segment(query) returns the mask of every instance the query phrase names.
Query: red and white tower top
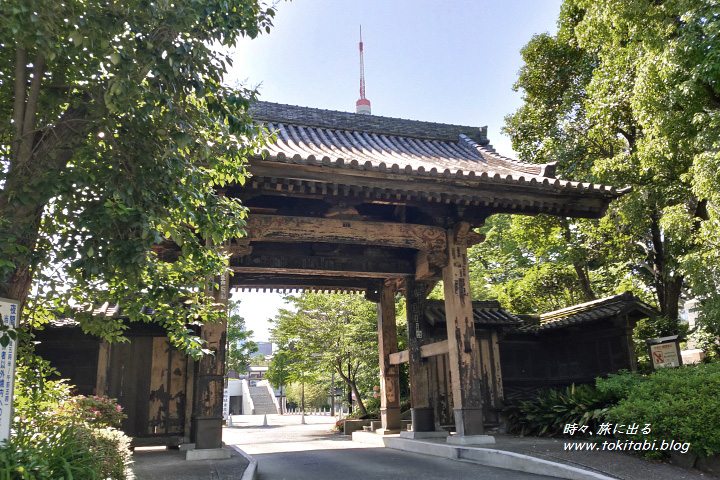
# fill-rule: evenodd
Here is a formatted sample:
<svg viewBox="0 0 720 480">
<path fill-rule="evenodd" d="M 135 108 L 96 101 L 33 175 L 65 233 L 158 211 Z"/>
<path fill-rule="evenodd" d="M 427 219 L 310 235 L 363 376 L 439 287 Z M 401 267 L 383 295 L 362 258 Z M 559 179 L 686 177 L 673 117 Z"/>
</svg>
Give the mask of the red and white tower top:
<svg viewBox="0 0 720 480">
<path fill-rule="evenodd" d="M 356 103 L 356 114 L 371 114 L 371 106 L 370 101 L 366 99 L 365 94 L 364 64 L 363 59 L 363 53 L 362 30 L 360 26 L 359 59 L 360 57 L 360 97 Z"/>
</svg>

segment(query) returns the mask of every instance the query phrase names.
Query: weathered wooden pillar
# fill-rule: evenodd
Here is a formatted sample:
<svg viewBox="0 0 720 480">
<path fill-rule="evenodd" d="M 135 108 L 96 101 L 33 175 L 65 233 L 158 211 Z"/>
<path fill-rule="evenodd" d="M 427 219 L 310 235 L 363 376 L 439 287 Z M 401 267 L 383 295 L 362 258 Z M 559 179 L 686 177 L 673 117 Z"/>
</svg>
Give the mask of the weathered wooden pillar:
<svg viewBox="0 0 720 480">
<path fill-rule="evenodd" d="M 399 367 L 390 363 L 390 355 L 398 352 L 397 333 L 395 310 L 395 285 L 384 283 L 381 288 L 378 304 L 378 335 L 381 403 L 381 414 L 382 428 L 376 432 L 382 434 L 396 433 L 400 432 L 400 408 Z"/>
<path fill-rule="evenodd" d="M 430 364 L 429 359 L 422 359 L 420 349 L 428 340 L 427 323 L 425 315 L 426 282 L 416 281 L 414 277 L 406 277 L 406 305 L 409 363 L 410 390 L 411 396 L 412 429 L 414 433 L 435 431 L 434 411 L 429 382 L 430 376 L 429 368 Z"/>
<path fill-rule="evenodd" d="M 229 459 L 229 452 L 222 450 L 217 450 L 213 453 L 200 451 L 214 449 L 222 449 L 222 411 L 224 386 L 227 316 L 225 311 L 222 321 L 214 323 L 207 323 L 202 326 L 200 336 L 205 342 L 204 347 L 211 351 L 213 355 L 206 355 L 197 362 L 195 400 L 193 427 L 196 451 L 188 451 L 187 458 L 222 458 L 226 452 Z M 216 278 L 219 288 L 207 293 L 213 296 L 216 303 L 223 306 L 227 311 L 229 278 L 227 272 Z"/>
<path fill-rule="evenodd" d="M 456 435 L 447 439 L 451 443 L 488 443 L 495 440 L 491 437 L 484 436 L 481 384 L 480 362 L 475 334 L 469 279 L 467 252 L 467 236 L 470 231 L 470 225 L 462 221 L 456 228 L 447 231 L 448 265 L 443 268 L 443 279 L 449 350 L 448 355 L 451 375 Z"/>
</svg>

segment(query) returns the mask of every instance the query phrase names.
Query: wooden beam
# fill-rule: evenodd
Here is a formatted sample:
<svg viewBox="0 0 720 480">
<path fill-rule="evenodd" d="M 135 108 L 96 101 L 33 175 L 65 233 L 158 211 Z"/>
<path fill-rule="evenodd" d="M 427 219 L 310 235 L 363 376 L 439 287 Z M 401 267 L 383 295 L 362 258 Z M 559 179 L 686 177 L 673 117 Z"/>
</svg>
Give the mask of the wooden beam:
<svg viewBox="0 0 720 480">
<path fill-rule="evenodd" d="M 389 357 L 398 351 L 397 332 L 395 309 L 395 285 L 388 282 L 384 284 L 380 294 L 380 300 L 377 304 L 378 318 L 378 339 L 379 355 L 381 414 L 382 429 L 381 433 L 398 433 L 401 425 L 400 418 L 400 402 L 399 371 L 398 367 L 389 361 Z"/>
<path fill-rule="evenodd" d="M 414 265 L 412 260 L 389 256 L 385 257 L 332 255 L 317 256 L 288 254 L 284 255 L 279 253 L 252 254 L 244 257 L 232 258 L 230 264 L 231 269 L 236 272 L 257 274 L 270 273 L 279 273 L 301 275 L 342 276 L 373 278 L 386 278 L 406 276 L 414 271 Z"/>
<path fill-rule="evenodd" d="M 420 346 L 420 353 L 422 358 L 425 358 L 440 355 L 447 354 L 449 350 L 448 344 L 448 340 L 444 340 L 442 341 Z"/>
<path fill-rule="evenodd" d="M 446 238 L 444 229 L 431 226 L 410 224 L 331 219 L 323 218 L 265 215 L 249 215 L 246 228 L 249 241 L 278 242 L 312 242 L 368 245 L 407 248 L 437 252 L 446 249 Z"/>
<path fill-rule="evenodd" d="M 396 353 L 390 354 L 389 359 L 390 364 L 397 365 L 408 362 L 409 360 L 409 354 L 408 350 L 404 350 Z"/>
<path fill-rule="evenodd" d="M 428 325 L 425 316 L 425 308 L 426 286 L 424 282 L 418 282 L 411 276 L 405 279 L 406 289 L 406 305 L 410 387 L 412 428 L 414 432 L 426 432 L 435 430 L 435 422 L 432 401 L 430 382 L 429 362 L 423 360 L 423 353 L 433 349 L 431 344 L 425 344 L 429 339 Z"/>
<path fill-rule="evenodd" d="M 197 389 L 198 395 L 194 398 L 195 402 L 194 415 L 193 419 L 194 423 L 196 449 L 217 449 L 222 448 L 222 413 L 224 386 L 227 318 L 225 314 L 222 321 L 202 324 L 200 336 L 204 342 L 204 347 L 213 353 L 209 355 L 205 355 L 198 361 Z M 229 280 L 226 272 L 215 279 L 221 288 L 207 292 L 214 297 L 214 301 L 227 309 Z"/>
<path fill-rule="evenodd" d="M 421 358 L 426 358 L 446 354 L 448 353 L 448 343 L 447 339 L 442 341 L 420 346 L 420 354 Z M 395 364 L 401 364 L 409 361 L 409 350 L 404 350 L 390 356 L 390 363 Z"/>
<path fill-rule="evenodd" d="M 300 275 L 288 275 L 283 272 L 276 272 L 261 274 L 236 274 L 231 277 L 230 282 L 232 288 L 284 288 L 291 289 L 295 288 L 338 289 L 366 289 L 376 284 L 376 280 L 372 279 L 351 277 L 343 277 L 337 278 L 326 276 Z"/>
<path fill-rule="evenodd" d="M 433 196 L 451 195 L 457 198 L 466 197 L 484 202 L 497 208 L 510 209 L 510 205 L 519 205 L 526 206 L 528 211 L 592 218 L 601 217 L 609 202 L 616 196 L 602 191 L 588 192 L 582 189 L 570 190 L 558 188 L 549 188 L 541 183 L 534 185 L 510 183 L 490 177 L 483 179 L 478 176 L 474 178 L 441 177 L 427 178 L 400 173 L 363 171 L 335 168 L 329 170 L 320 166 L 290 165 L 283 163 L 252 159 L 248 169 L 256 178 L 261 177 L 275 178 L 288 177 L 299 180 L 315 182 L 353 185 L 356 190 L 367 189 L 374 191 L 385 188 L 405 194 Z M 551 184 L 556 179 L 547 179 Z"/>
<path fill-rule="evenodd" d="M 467 257 L 467 235 L 470 231 L 469 224 L 461 223 L 454 229 L 447 231 L 449 263 L 443 270 L 443 279 L 447 330 L 449 351 L 448 355 L 451 377 L 456 431 L 458 436 L 475 435 L 482 435 L 484 431 L 482 407 L 482 385 L 479 353 L 475 333 L 472 304 L 470 293 L 469 269 Z"/>
</svg>

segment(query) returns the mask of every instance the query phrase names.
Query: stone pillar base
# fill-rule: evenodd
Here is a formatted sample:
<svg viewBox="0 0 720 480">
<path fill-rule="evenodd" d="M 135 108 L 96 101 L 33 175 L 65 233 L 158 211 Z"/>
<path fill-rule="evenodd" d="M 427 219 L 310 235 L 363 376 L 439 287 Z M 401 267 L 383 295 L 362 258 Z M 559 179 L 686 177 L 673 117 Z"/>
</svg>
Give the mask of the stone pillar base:
<svg viewBox="0 0 720 480">
<path fill-rule="evenodd" d="M 194 419 L 195 443 L 197 449 L 217 449 L 222 448 L 222 417 L 215 418 L 207 417 L 205 418 L 198 418 Z"/>
<path fill-rule="evenodd" d="M 401 428 L 400 413 L 400 407 L 394 408 L 381 408 L 380 411 L 382 430 L 394 431 L 394 433 L 399 433 Z"/>
<path fill-rule="evenodd" d="M 381 429 L 376 429 L 374 433 L 378 435 L 389 435 L 401 433 L 399 429 L 395 430 L 396 429 L 391 429 L 379 428 Z"/>
<path fill-rule="evenodd" d="M 434 411 L 432 408 L 411 408 L 412 428 L 412 432 L 431 432 L 435 430 Z"/>
<path fill-rule="evenodd" d="M 483 412 L 481 407 L 466 407 L 464 408 L 454 408 L 454 414 L 456 431 L 458 436 L 465 436 L 484 435 Z"/>
<path fill-rule="evenodd" d="M 495 437 L 488 435 L 467 435 L 463 436 L 455 435 L 447 436 L 446 443 L 450 445 L 470 445 L 491 444 L 495 443 Z"/>
<path fill-rule="evenodd" d="M 206 460 L 227 459 L 231 458 L 231 454 L 229 450 L 222 448 L 216 448 L 210 449 L 190 450 L 186 452 L 186 460 L 189 461 L 202 460 Z"/>
<path fill-rule="evenodd" d="M 408 439 L 417 439 L 440 438 L 444 438 L 449 436 L 449 433 L 446 431 L 422 431 L 418 432 L 412 431 L 404 431 L 400 433 L 400 437 Z"/>
</svg>

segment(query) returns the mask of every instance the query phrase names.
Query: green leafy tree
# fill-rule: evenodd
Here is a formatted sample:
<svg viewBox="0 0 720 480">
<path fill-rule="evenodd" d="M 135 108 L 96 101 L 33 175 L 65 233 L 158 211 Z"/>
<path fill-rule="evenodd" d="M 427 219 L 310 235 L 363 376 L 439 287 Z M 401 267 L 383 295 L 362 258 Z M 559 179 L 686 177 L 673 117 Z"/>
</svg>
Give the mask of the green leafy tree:
<svg viewBox="0 0 720 480">
<path fill-rule="evenodd" d="M 228 345 L 226 352 L 226 371 L 232 369 L 237 373 L 245 373 L 250 362 L 251 356 L 259 350 L 257 344 L 249 339 L 253 335 L 253 331 L 246 330 L 244 318 L 239 315 L 240 305 L 240 301 L 230 301 L 228 309 L 229 313 L 226 336 Z"/>
<path fill-rule="evenodd" d="M 227 184 L 244 184 L 244 160 L 262 143 L 263 135 L 250 121 L 247 110 L 254 91 L 228 88 L 222 80 L 231 59 L 223 52 L 244 36 L 253 37 L 270 28 L 274 12 L 257 0 L 143 1 L 105 2 L 30 0 L 7 0 L 0 3 L 0 239 L 0 296 L 25 302 L 35 280 L 38 293 L 33 313 L 67 315 L 68 304 L 85 305 L 74 316 L 86 331 L 112 339 L 122 337 L 122 324 L 93 317 L 91 304 L 120 303 L 131 320 L 156 321 L 167 328 L 175 344 L 198 354 L 200 346 L 185 326 L 188 320 L 214 320 L 222 314 L 204 294 L 205 278 L 225 270 L 225 256 L 207 243 L 218 245 L 243 234 L 245 210 L 237 201 L 216 193 Z M 155 308 L 152 317 L 140 312 L 143 305 Z"/>
<path fill-rule="evenodd" d="M 282 398 L 284 388 L 288 383 L 291 378 L 292 372 L 292 357 L 288 352 L 281 350 L 274 355 L 264 378 L 268 380 L 273 387 L 280 389 Z M 282 413 L 282 404 L 281 406 L 281 415 Z"/>
<path fill-rule="evenodd" d="M 274 342 L 283 345 L 289 345 L 297 362 L 304 362 L 306 367 L 299 367 L 301 372 L 314 367 L 318 371 L 333 371 L 345 382 L 355 395 L 361 416 L 367 413 L 362 399 L 372 391 L 361 391 L 362 386 L 368 384 L 367 379 L 372 377 L 372 384 L 378 384 L 377 317 L 376 305 L 356 295 L 303 293 L 301 296 L 285 298 L 295 307 L 296 311 L 282 310 L 273 320 L 274 328 L 270 331 Z"/>
<path fill-rule="evenodd" d="M 717 296 L 716 250 L 710 245 L 717 236 L 717 212 L 712 201 L 717 192 L 717 154 L 720 60 L 710 53 L 718 48 L 718 12 L 716 2 L 701 0 L 655 2 L 648 0 L 566 0 L 562 7 L 557 35 L 536 35 L 522 51 L 525 63 L 515 88 L 523 92 L 524 105 L 507 119 L 507 130 L 520 157 L 529 161 L 558 162 L 558 176 L 570 179 L 633 187 L 633 191 L 612 203 L 606 217 L 598 221 L 556 221 L 569 227 L 569 254 L 560 254 L 540 277 L 549 278 L 561 267 L 575 274 L 576 280 L 566 279 L 565 286 L 574 283 L 586 298 L 629 288 L 657 304 L 664 318 L 662 334 L 678 333 L 678 306 L 687 289 L 703 296 L 708 306 Z M 531 241 L 523 255 L 533 268 L 547 264 L 543 246 Z M 529 234 L 551 245 L 559 238 L 532 221 Z M 538 219 L 539 224 L 547 224 L 548 220 Z"/>
</svg>

